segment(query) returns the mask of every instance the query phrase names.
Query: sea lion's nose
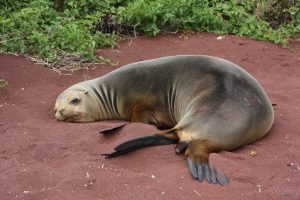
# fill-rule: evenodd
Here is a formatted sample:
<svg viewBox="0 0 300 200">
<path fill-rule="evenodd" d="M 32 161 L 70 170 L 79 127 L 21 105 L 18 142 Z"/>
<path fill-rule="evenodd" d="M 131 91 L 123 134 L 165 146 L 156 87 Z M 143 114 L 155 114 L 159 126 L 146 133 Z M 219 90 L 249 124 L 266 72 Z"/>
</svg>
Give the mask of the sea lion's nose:
<svg viewBox="0 0 300 200">
<path fill-rule="evenodd" d="M 65 108 L 60 108 L 62 109 L 55 109 L 54 112 L 57 113 L 63 114 L 63 113 L 65 110 Z"/>
<path fill-rule="evenodd" d="M 63 108 L 61 109 L 55 109 L 55 116 L 59 121 L 63 121 L 64 119 L 63 115 L 63 111 L 66 109 Z"/>
</svg>

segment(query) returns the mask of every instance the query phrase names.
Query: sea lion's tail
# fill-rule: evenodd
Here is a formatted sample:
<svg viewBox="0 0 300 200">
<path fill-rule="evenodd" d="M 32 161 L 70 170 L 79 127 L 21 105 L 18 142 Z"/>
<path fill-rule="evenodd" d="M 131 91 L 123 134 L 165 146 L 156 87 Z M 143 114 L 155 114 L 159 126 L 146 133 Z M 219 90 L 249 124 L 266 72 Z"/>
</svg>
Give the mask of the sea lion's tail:
<svg viewBox="0 0 300 200">
<path fill-rule="evenodd" d="M 126 154 L 133 151 L 144 148 L 154 146 L 163 145 L 174 144 L 178 142 L 178 139 L 175 137 L 170 137 L 169 135 L 173 134 L 171 133 L 166 135 L 164 134 L 156 134 L 148 136 L 141 137 L 131 140 L 122 143 L 113 149 L 115 150 L 115 151 L 109 154 L 100 154 L 105 156 L 105 158 L 110 158 L 115 157 Z"/>
</svg>

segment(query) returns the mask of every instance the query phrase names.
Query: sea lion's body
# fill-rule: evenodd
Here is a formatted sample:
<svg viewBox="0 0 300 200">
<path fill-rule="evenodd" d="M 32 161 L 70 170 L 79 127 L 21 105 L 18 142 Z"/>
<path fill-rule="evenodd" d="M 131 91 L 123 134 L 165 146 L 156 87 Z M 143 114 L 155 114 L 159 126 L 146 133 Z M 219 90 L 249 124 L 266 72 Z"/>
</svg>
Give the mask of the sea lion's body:
<svg viewBox="0 0 300 200">
<path fill-rule="evenodd" d="M 274 115 L 272 106 L 265 92 L 254 78 L 238 66 L 228 61 L 218 58 L 206 56 L 171 56 L 130 64 L 120 68 L 102 77 L 74 85 L 66 90 L 58 99 L 64 99 L 66 91 L 87 91 L 94 103 L 90 103 L 93 108 L 93 116 L 91 121 L 115 119 L 121 119 L 152 124 L 161 129 L 167 129 L 165 133 L 175 133 L 181 143 L 185 143 L 190 146 L 186 149 L 186 155 L 192 159 L 194 163 L 205 162 L 209 153 L 221 150 L 231 150 L 257 140 L 265 135 L 271 127 Z M 199 146 L 207 146 L 208 155 L 202 155 L 205 150 L 193 150 Z M 56 107 L 59 111 L 61 100 L 57 100 Z"/>
</svg>

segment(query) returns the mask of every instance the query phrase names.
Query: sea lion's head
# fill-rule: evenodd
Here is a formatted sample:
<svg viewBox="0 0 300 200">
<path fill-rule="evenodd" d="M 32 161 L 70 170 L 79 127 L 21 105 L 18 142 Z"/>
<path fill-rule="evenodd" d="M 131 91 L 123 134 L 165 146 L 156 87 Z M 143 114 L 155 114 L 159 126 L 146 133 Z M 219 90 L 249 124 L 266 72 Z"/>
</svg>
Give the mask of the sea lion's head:
<svg viewBox="0 0 300 200">
<path fill-rule="evenodd" d="M 55 114 L 55 116 L 59 121 L 76 122 L 90 122 L 98 120 L 99 116 L 99 112 L 97 108 L 97 104 L 95 104 L 95 99 L 92 95 L 90 91 L 76 88 L 70 88 L 61 93 L 58 97 L 56 101 L 54 110 Z"/>
</svg>

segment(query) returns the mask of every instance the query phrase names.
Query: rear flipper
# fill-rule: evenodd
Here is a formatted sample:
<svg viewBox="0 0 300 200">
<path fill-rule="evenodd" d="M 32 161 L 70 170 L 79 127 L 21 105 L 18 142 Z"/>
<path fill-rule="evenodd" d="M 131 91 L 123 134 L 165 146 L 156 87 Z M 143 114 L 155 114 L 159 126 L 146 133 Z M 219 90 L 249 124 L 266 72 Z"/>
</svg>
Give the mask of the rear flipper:
<svg viewBox="0 0 300 200">
<path fill-rule="evenodd" d="M 213 150 L 217 148 L 210 142 L 208 141 L 199 140 L 195 140 L 197 141 L 191 141 L 187 148 L 185 152 L 185 154 L 187 157 L 187 162 L 191 173 L 194 178 L 199 180 L 201 182 L 205 179 L 206 179 L 208 183 L 219 184 L 222 186 L 229 184 L 229 180 L 225 174 L 221 172 L 217 172 L 215 168 L 211 168 L 208 161 L 209 155 L 210 152 L 215 151 Z"/>
<path fill-rule="evenodd" d="M 133 151 L 144 148 L 148 147 L 161 145 L 174 144 L 178 142 L 178 138 L 177 135 L 171 132 L 167 132 L 160 134 L 156 134 L 148 136 L 141 137 L 121 143 L 121 144 L 114 148 L 115 151 L 111 153 L 107 154 L 101 154 L 105 156 L 105 158 L 110 158 L 126 154 Z"/>
</svg>

